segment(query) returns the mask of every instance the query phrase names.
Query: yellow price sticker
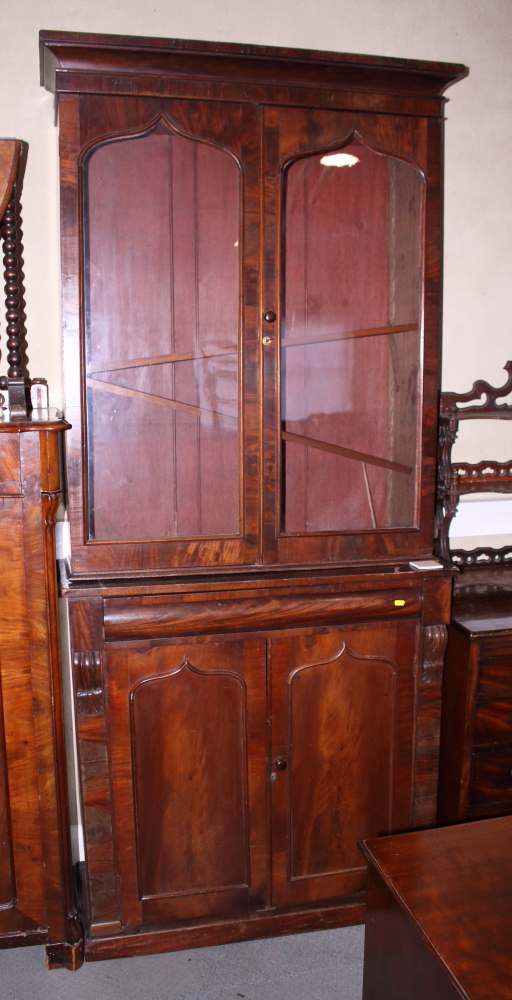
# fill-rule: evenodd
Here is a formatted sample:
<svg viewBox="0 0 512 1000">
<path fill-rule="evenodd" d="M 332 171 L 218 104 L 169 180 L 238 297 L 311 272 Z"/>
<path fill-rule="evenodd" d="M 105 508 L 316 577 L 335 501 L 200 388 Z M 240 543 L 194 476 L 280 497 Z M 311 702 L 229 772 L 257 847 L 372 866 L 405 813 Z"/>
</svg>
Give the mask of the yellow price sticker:
<svg viewBox="0 0 512 1000">
<path fill-rule="evenodd" d="M 397 599 L 398 600 L 394 600 L 394 605 L 400 607 L 405 606 L 405 600 Z"/>
</svg>

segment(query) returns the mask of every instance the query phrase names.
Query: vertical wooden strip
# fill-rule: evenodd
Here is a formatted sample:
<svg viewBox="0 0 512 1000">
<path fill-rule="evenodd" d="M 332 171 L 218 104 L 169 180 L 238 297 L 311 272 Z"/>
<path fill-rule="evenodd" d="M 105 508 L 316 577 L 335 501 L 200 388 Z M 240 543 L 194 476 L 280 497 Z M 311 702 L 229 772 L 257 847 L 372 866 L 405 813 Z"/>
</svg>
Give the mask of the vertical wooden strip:
<svg viewBox="0 0 512 1000">
<path fill-rule="evenodd" d="M 199 207 L 198 202 L 198 147 L 195 143 L 192 149 L 193 163 L 193 233 L 192 241 L 193 247 L 194 285 L 193 289 L 195 312 L 194 347 L 197 351 L 199 344 L 200 329 L 199 324 L 199 292 L 198 288 L 199 276 L 199 247 L 198 218 Z M 195 432 L 197 444 L 197 487 L 198 509 L 198 534 L 203 534 L 202 517 L 202 478 L 201 455 L 201 422 L 199 418 L 195 422 Z M 200 361 L 196 360 L 191 363 L 194 373 L 194 401 L 197 406 L 199 399 L 199 391 L 198 378 L 200 374 L 198 367 Z"/>
<path fill-rule="evenodd" d="M 440 755 L 438 822 L 448 824 L 467 820 L 471 762 L 476 705 L 476 695 L 479 672 L 479 642 L 474 640 L 452 623 L 448 629 L 448 640 L 443 681 L 443 706 Z"/>
<path fill-rule="evenodd" d="M 260 184 L 261 192 L 260 222 L 262 229 L 261 243 L 258 330 L 260 339 L 267 334 L 271 337 L 271 343 L 260 349 L 262 360 L 262 443 L 264 459 L 262 485 L 262 531 L 263 561 L 273 563 L 277 556 L 276 534 L 280 526 L 280 512 L 278 508 L 280 492 L 279 479 L 282 473 L 280 428 L 278 428 L 279 357 L 277 348 L 281 321 L 282 291 L 283 276 L 276 250 L 280 228 L 281 211 L 280 198 L 281 194 L 280 151 L 280 110 L 275 107 L 265 107 L 260 118 L 261 166 Z M 267 310 L 275 311 L 278 320 L 268 328 L 262 317 Z"/>
<path fill-rule="evenodd" d="M 416 741 L 415 750 L 415 776 L 413 822 L 413 827 L 424 827 L 434 825 L 437 817 L 437 792 L 438 780 L 442 682 L 444 656 L 447 640 L 447 630 L 445 625 L 431 625 L 422 627 L 421 662 L 418 687 Z"/>
<path fill-rule="evenodd" d="M 169 137 L 168 160 L 168 183 L 169 199 L 168 220 L 169 242 L 170 253 L 169 258 L 170 331 L 170 338 L 169 349 L 176 354 L 176 318 L 175 314 L 176 302 L 174 274 L 176 251 L 176 245 L 174 235 L 174 217 L 175 205 L 173 181 L 174 171 L 175 146 L 170 135 Z M 169 419 L 172 424 L 172 495 L 170 499 L 171 507 L 171 532 L 175 535 L 179 535 L 178 516 L 178 462 L 177 439 L 177 426 L 179 419 L 179 413 L 169 414 Z M 179 399 L 182 397 L 176 395 L 177 388 L 176 365 L 172 364 L 171 369 L 171 398 Z"/>
<path fill-rule="evenodd" d="M 0 649 L 0 908 L 4 909 L 13 905 L 15 893 L 15 889 L 12 850 L 10 831 L 10 814 L 8 780 L 6 765 L 3 704 L 1 688 L 2 668 Z M 3 503 L 0 499 L 0 518 L 2 514 Z"/>
<path fill-rule="evenodd" d="M 48 952 L 50 964 L 81 964 L 81 935 L 75 912 L 71 879 L 71 859 L 59 649 L 54 530 L 56 512 L 60 499 L 60 491 L 41 493 L 41 486 L 57 486 L 59 477 L 58 432 L 42 430 L 20 434 L 21 473 L 24 491 L 23 516 L 24 563 L 27 568 L 26 583 L 28 638 L 32 685 L 35 746 L 37 755 L 39 807 L 44 868 L 46 919 L 49 929 L 50 946 Z"/>
<path fill-rule="evenodd" d="M 175 350 L 184 352 L 197 349 L 197 324 L 196 227 L 195 192 L 195 151 L 198 144 L 193 141 L 176 135 L 172 137 L 172 163 L 173 243 L 175 250 L 173 261 L 173 285 L 175 324 Z M 198 430 L 198 418 L 189 414 L 180 413 L 175 415 L 177 459 L 177 504 L 176 527 L 178 534 L 192 536 L 200 534 L 200 460 Z M 176 399 L 198 406 L 197 381 L 197 362 L 189 361 L 174 365 Z"/>
<path fill-rule="evenodd" d="M 98 677 L 94 666 L 97 653 L 103 668 L 103 602 L 101 598 L 70 602 L 70 620 L 75 696 L 75 705 L 86 857 L 88 908 L 86 919 L 89 935 L 113 933 L 121 929 L 118 910 L 116 868 L 115 870 L 108 744 L 103 691 L 103 669 Z M 97 711 L 97 701 L 88 698 L 88 691 L 101 690 L 100 712 Z"/>
<path fill-rule="evenodd" d="M 15 877 L 16 909 L 24 915 L 32 926 L 45 926 L 46 921 L 37 760 L 36 761 L 29 625 L 29 605 L 27 599 L 27 574 L 30 564 L 25 563 L 23 508 L 21 500 L 1 500 L 0 536 L 0 550 L 2 565 L 0 584 L 0 616 L 2 687 L 12 846 Z"/>
</svg>

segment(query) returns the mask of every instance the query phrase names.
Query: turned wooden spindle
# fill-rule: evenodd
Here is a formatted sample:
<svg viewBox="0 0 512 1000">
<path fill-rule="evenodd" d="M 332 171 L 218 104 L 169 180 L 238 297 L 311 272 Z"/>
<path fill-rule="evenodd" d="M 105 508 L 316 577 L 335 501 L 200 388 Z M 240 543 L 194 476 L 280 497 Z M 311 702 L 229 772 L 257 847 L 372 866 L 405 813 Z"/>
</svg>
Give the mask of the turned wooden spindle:
<svg viewBox="0 0 512 1000">
<path fill-rule="evenodd" d="M 18 223 L 18 200 L 16 186 L 19 181 L 19 171 L 22 142 L 15 139 L 0 139 L 0 236 L 3 246 L 3 255 L 6 309 L 7 361 L 9 366 L 7 376 L 0 376 L 0 390 L 7 395 L 0 395 L 0 407 L 8 409 L 11 418 L 25 418 L 32 408 L 31 389 L 32 383 L 24 373 L 24 348 L 22 326 L 22 286 Z M 35 405 L 40 407 L 43 390 L 39 389 Z M 44 380 L 36 380 L 40 385 Z"/>
<path fill-rule="evenodd" d="M 19 378 L 23 377 L 22 364 L 22 339 L 20 323 L 20 306 L 16 219 L 16 197 L 13 189 L 4 214 L 1 228 L 4 256 L 3 255 L 6 303 L 7 339 L 8 354 L 7 358 L 9 365 L 8 378 Z"/>
</svg>

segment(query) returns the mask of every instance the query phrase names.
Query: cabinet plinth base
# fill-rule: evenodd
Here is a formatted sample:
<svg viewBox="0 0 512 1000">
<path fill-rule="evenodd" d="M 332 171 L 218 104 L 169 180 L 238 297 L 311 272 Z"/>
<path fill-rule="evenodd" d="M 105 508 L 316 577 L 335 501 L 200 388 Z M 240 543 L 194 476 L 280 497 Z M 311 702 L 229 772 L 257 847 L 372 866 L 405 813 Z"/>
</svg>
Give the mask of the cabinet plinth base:
<svg viewBox="0 0 512 1000">
<path fill-rule="evenodd" d="M 46 965 L 48 969 L 66 968 L 70 971 L 76 971 L 82 966 L 84 959 L 83 938 L 73 943 L 65 942 L 50 944 L 46 944 Z"/>
<path fill-rule="evenodd" d="M 273 910 L 266 914 L 259 913 L 243 919 L 198 921 L 185 927 L 159 928 L 142 928 L 136 933 L 128 931 L 121 935 L 84 940 L 85 962 L 120 957 L 127 957 L 194 948 L 317 930 L 323 930 L 363 923 L 365 915 L 364 893 L 358 893 L 341 904 L 312 909 L 303 908 L 285 912 Z"/>
</svg>

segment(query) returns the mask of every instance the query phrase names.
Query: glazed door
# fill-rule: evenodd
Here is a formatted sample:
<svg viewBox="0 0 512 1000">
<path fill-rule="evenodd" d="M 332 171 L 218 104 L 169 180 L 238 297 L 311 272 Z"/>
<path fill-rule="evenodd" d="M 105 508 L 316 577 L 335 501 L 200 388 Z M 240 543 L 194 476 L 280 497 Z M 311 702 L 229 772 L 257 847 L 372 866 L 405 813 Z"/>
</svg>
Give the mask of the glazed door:
<svg viewBox="0 0 512 1000">
<path fill-rule="evenodd" d="M 74 154 L 78 162 L 78 200 L 82 258 L 80 346 L 85 365 L 81 386 L 76 366 L 68 382 L 68 407 L 72 423 L 70 476 L 73 570 L 76 574 L 143 572 L 154 573 L 173 567 L 236 565 L 255 562 L 258 515 L 258 465 L 256 393 L 256 293 L 258 157 L 247 137 L 254 133 L 257 116 L 250 106 L 197 101 L 118 98 L 116 122 L 111 115 L 112 98 L 91 97 L 82 100 L 80 139 Z"/>
<path fill-rule="evenodd" d="M 265 557 L 268 562 L 303 563 L 388 557 L 430 550 L 433 481 L 432 441 L 421 432 L 425 401 L 422 396 L 426 181 L 422 172 L 426 123 L 405 119 L 333 112 L 266 108 L 265 113 L 265 167 L 268 175 L 266 211 L 263 333 L 267 464 L 276 468 L 275 482 L 267 481 L 265 499 Z M 436 387 L 429 384 L 427 395 L 431 409 Z M 437 332 L 429 329 L 429 345 Z"/>
<path fill-rule="evenodd" d="M 266 906 L 267 792 L 265 728 L 265 642 L 261 640 L 221 640 L 206 638 L 199 640 L 106 644 L 106 675 L 115 851 L 120 890 L 119 913 L 123 926 L 232 914 Z"/>
<path fill-rule="evenodd" d="M 272 904 L 281 907 L 357 893 L 364 890 L 366 866 L 356 844 L 359 840 L 410 827 L 413 791 L 414 696 L 418 625 L 387 623 L 343 628 L 293 637 L 277 637 L 269 642 L 272 695 Z"/>
</svg>

